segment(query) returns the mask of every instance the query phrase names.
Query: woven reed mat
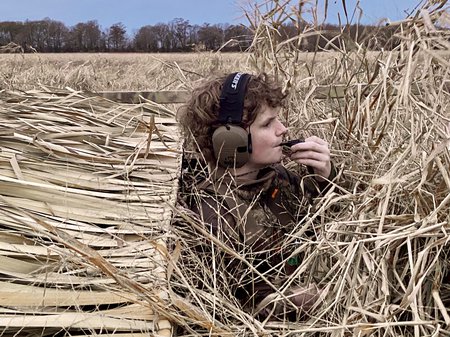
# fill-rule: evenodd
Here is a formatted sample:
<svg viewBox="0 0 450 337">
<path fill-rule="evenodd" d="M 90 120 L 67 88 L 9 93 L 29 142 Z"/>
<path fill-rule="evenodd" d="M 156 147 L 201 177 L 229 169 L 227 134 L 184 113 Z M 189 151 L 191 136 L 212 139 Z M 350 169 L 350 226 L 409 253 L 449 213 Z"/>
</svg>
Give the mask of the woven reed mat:
<svg viewBox="0 0 450 337">
<path fill-rule="evenodd" d="M 152 114 L 146 104 L 134 105 L 118 104 L 100 97 L 87 97 L 69 90 L 43 90 L 26 92 L 0 92 L 0 336 L 127 336 L 172 335 L 172 325 L 166 310 L 168 304 L 165 251 L 172 206 L 175 202 L 180 161 L 179 141 L 173 111 L 163 108 Z"/>
</svg>

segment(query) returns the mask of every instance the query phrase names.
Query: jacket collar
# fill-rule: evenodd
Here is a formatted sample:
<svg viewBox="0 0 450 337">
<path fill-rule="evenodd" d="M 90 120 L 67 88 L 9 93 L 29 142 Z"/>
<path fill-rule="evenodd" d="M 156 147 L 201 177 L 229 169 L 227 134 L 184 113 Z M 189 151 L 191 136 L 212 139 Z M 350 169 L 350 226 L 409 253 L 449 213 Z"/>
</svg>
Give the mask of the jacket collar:
<svg viewBox="0 0 450 337">
<path fill-rule="evenodd" d="M 256 179 L 248 179 L 245 175 L 239 176 L 233 176 L 230 171 L 224 168 L 220 167 L 216 167 L 211 170 L 211 179 L 216 183 L 221 184 L 225 184 L 230 185 L 236 188 L 248 190 L 255 189 L 264 190 L 268 188 L 271 184 L 276 175 L 275 166 L 272 165 L 259 170 Z"/>
</svg>

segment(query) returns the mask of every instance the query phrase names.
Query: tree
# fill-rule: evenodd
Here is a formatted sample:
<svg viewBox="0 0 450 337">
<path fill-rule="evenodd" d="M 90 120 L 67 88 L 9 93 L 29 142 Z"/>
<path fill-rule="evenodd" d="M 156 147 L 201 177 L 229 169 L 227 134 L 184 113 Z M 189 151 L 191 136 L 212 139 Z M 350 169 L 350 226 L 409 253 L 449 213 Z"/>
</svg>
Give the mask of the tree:
<svg viewBox="0 0 450 337">
<path fill-rule="evenodd" d="M 219 49 L 222 45 L 224 41 L 223 40 L 223 31 L 218 24 L 212 26 L 206 23 L 199 28 L 198 35 L 199 43 L 204 45 L 206 50 L 215 50 Z"/>
<path fill-rule="evenodd" d="M 101 31 L 97 21 L 89 21 L 85 23 L 78 23 L 70 30 L 68 47 L 69 51 L 80 51 L 84 52 L 93 51 L 101 51 Z"/>
<path fill-rule="evenodd" d="M 158 31 L 154 26 L 148 25 L 147 26 L 141 27 L 136 34 L 134 38 L 134 45 L 136 50 L 139 51 L 150 52 L 154 52 L 158 50 L 160 45 L 158 38 Z"/>
<path fill-rule="evenodd" d="M 64 49 L 68 36 L 69 30 L 62 22 L 50 20 L 47 24 L 48 24 L 47 50 L 51 52 L 60 52 Z"/>
<path fill-rule="evenodd" d="M 167 24 L 159 23 L 153 27 L 153 28 L 157 38 L 158 44 L 158 48 L 162 51 L 172 51 L 173 49 L 172 47 L 173 43 L 172 34 Z"/>
<path fill-rule="evenodd" d="M 100 27 L 97 21 L 93 20 L 94 21 L 89 21 L 85 24 L 84 29 L 85 31 L 84 36 L 86 49 L 90 51 L 100 51 L 101 49 L 101 45 L 102 35 Z"/>
<path fill-rule="evenodd" d="M 26 37 L 26 42 L 36 50 L 39 52 L 46 52 L 46 45 L 47 45 L 46 41 L 48 37 L 48 27 L 46 19 L 45 21 L 26 21 L 25 25 Z"/>
<path fill-rule="evenodd" d="M 225 43 L 230 42 L 228 41 L 232 41 L 235 43 L 228 43 L 224 50 L 232 50 L 239 51 L 247 49 L 252 43 L 253 35 L 249 28 L 243 25 L 231 25 L 225 28 L 224 37 Z"/>
<path fill-rule="evenodd" d="M 189 34 L 188 34 L 191 27 L 188 20 L 185 20 L 181 18 L 175 18 L 175 19 L 171 21 L 169 25 L 171 30 L 172 34 L 174 40 L 172 45 L 174 49 L 185 50 L 187 49 L 188 41 Z"/>
<path fill-rule="evenodd" d="M 127 44 L 126 29 L 125 27 L 121 22 L 114 24 L 108 29 L 108 43 L 109 49 L 113 50 L 114 51 L 123 51 L 126 47 Z"/>
<path fill-rule="evenodd" d="M 11 42 L 13 42 L 17 44 L 21 44 L 21 41 L 18 40 L 18 36 L 23 28 L 23 23 L 21 22 L 17 22 L 8 21 L 4 22 L 0 22 L 0 45 L 6 45 L 10 43 Z"/>
</svg>

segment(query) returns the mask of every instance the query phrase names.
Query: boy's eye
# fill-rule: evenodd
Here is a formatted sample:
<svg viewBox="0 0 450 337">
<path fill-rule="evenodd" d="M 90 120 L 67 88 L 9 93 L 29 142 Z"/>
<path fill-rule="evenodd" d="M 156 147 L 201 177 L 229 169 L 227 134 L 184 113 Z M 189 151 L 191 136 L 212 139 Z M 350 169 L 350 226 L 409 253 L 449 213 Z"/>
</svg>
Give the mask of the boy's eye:
<svg viewBox="0 0 450 337">
<path fill-rule="evenodd" d="M 263 126 L 266 127 L 270 125 L 272 121 L 272 119 L 268 120 Z"/>
</svg>

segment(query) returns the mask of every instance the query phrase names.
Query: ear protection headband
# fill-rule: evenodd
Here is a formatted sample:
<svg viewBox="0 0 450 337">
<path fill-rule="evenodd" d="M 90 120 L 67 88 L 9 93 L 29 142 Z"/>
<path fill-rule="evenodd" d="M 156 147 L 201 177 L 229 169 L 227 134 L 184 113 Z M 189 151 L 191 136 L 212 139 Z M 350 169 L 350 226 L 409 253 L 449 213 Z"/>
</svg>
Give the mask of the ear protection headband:
<svg viewBox="0 0 450 337">
<path fill-rule="evenodd" d="M 221 94 L 218 121 L 222 125 L 215 130 L 213 134 L 212 139 L 214 154 L 220 166 L 225 167 L 241 167 L 249 160 L 249 155 L 252 151 L 251 144 L 251 134 L 241 127 L 245 95 L 246 95 L 248 82 L 252 75 L 238 72 L 228 75 L 223 85 Z"/>
</svg>

